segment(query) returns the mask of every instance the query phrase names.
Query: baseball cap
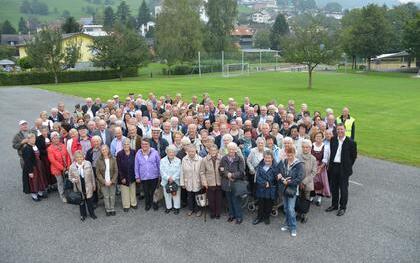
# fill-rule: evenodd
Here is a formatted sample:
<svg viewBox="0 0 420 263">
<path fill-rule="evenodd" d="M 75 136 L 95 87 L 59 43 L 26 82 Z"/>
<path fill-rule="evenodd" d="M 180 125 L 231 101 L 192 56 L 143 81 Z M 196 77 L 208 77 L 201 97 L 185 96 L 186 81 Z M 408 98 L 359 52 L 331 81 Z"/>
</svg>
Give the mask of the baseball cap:
<svg viewBox="0 0 420 263">
<path fill-rule="evenodd" d="M 20 120 L 19 123 L 19 125 L 22 125 L 26 123 L 26 124 L 29 123 L 25 120 Z"/>
</svg>

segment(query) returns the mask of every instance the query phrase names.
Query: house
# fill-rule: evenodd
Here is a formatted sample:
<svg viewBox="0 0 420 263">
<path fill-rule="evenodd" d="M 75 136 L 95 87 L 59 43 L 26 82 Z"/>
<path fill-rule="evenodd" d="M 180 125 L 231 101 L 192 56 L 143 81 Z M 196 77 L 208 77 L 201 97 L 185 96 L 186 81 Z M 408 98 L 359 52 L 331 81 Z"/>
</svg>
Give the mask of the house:
<svg viewBox="0 0 420 263">
<path fill-rule="evenodd" d="M 255 30 L 245 25 L 241 25 L 235 27 L 231 34 L 232 39 L 235 45 L 239 46 L 242 49 L 252 48 L 253 44 L 253 37 L 255 33 Z"/>
<path fill-rule="evenodd" d="M 81 32 L 94 37 L 101 36 L 107 36 L 107 32 L 103 30 L 103 26 L 101 25 L 83 25 L 82 28 Z"/>
<path fill-rule="evenodd" d="M 29 34 L 1 34 L 0 37 L 0 44 L 2 45 L 6 45 L 15 46 L 20 44 L 24 44 L 27 41 L 31 40 L 33 36 Z"/>
<path fill-rule="evenodd" d="M 140 34 L 144 37 L 146 37 L 147 31 L 148 33 L 150 29 L 155 27 L 156 25 L 156 23 L 152 21 L 148 21 L 150 22 L 147 22 L 147 24 L 144 24 L 140 26 Z"/>
<path fill-rule="evenodd" d="M 83 17 L 79 19 L 79 23 L 82 25 L 92 25 L 94 24 L 93 17 Z"/>
<path fill-rule="evenodd" d="M 261 11 L 259 11 L 252 14 L 251 18 L 252 22 L 262 24 L 268 24 L 272 22 L 271 16 L 267 11 L 263 10 Z"/>
<path fill-rule="evenodd" d="M 62 34 L 63 42 L 63 49 L 70 45 L 76 44 L 80 46 L 80 53 L 81 55 L 77 63 L 76 68 L 82 68 L 91 67 L 92 65 L 91 59 L 92 59 L 94 55 L 93 52 L 90 48 L 93 44 L 94 37 L 85 33 L 80 32 L 76 33 Z M 26 48 L 26 44 L 18 45 L 19 51 L 19 58 L 27 57 Z"/>
<path fill-rule="evenodd" d="M 379 55 L 374 58 L 371 59 L 372 65 L 371 63 L 371 67 L 373 70 L 380 71 L 401 71 L 405 69 L 408 69 L 412 67 L 412 65 L 416 65 L 416 58 L 411 55 L 406 51 L 400 51 L 402 52 L 383 54 Z"/>
</svg>

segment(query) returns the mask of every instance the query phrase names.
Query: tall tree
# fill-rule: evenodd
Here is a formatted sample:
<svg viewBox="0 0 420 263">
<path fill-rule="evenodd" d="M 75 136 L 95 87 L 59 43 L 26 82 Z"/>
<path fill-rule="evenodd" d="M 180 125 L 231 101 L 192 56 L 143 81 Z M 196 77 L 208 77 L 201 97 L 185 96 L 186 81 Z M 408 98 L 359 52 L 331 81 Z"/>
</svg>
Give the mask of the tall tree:
<svg viewBox="0 0 420 263">
<path fill-rule="evenodd" d="M 403 40 L 403 44 L 404 46 L 412 56 L 416 57 L 416 66 L 420 68 L 420 12 L 418 12 L 416 17 L 408 21 L 404 29 Z"/>
<path fill-rule="evenodd" d="M 111 6 L 107 6 L 104 11 L 104 27 L 106 30 L 110 30 L 114 25 L 115 17 L 113 9 Z"/>
<path fill-rule="evenodd" d="M 80 28 L 81 30 L 79 23 L 78 24 L 74 17 L 68 17 L 62 25 L 61 28 L 64 33 L 69 33 L 80 32 Z"/>
<path fill-rule="evenodd" d="M 266 49 L 271 47 L 270 34 L 270 30 L 264 29 L 259 29 L 254 36 L 254 47 L 257 48 Z"/>
<path fill-rule="evenodd" d="M 130 9 L 126 2 L 124 1 L 123 0 L 117 8 L 116 16 L 116 20 L 123 25 L 125 25 L 128 23 L 130 16 Z"/>
<path fill-rule="evenodd" d="M 62 37 L 59 31 L 46 30 L 42 30 L 36 34 L 33 40 L 27 44 L 26 52 L 32 64 L 36 68 L 43 68 L 54 75 L 55 83 L 58 83 L 58 73 L 62 70 L 61 66 L 61 62 L 65 56 L 62 52 Z"/>
<path fill-rule="evenodd" d="M 27 21 L 22 17 L 20 17 L 19 24 L 18 23 L 18 28 L 19 32 L 23 34 L 27 34 L 29 30 L 27 25 Z"/>
<path fill-rule="evenodd" d="M 137 28 L 139 28 L 143 25 L 147 24 L 147 22 L 151 21 L 151 18 L 150 11 L 147 5 L 145 0 L 143 0 L 143 1 L 140 7 L 139 8 L 137 20 Z"/>
<path fill-rule="evenodd" d="M 351 35 L 357 50 L 360 55 L 367 60 L 367 69 L 370 70 L 371 63 L 370 59 L 385 52 L 389 46 L 391 35 L 391 27 L 389 21 L 386 20 L 385 15 L 385 9 L 376 5 L 371 5 L 361 8 L 360 16 L 360 20 L 354 21 L 354 25 L 350 32 Z"/>
<path fill-rule="evenodd" d="M 138 67 L 147 65 L 149 54 L 148 48 L 145 40 L 132 30 L 127 29 L 123 27 L 117 27 L 112 33 L 107 36 L 95 38 L 91 49 L 95 51 L 96 55 L 93 59 L 94 65 L 102 67 L 109 67 L 118 70 L 120 79 L 121 81 L 125 70 L 131 67 Z"/>
<path fill-rule="evenodd" d="M 208 16 L 208 22 L 206 28 L 207 33 L 206 38 L 205 44 L 206 50 L 211 51 L 218 51 L 227 50 L 231 48 L 230 34 L 234 27 L 234 24 L 237 18 L 238 13 L 236 0 L 209 0 L 206 4 L 206 12 Z"/>
<path fill-rule="evenodd" d="M 1 33 L 4 34 L 17 34 L 17 31 L 16 30 L 12 25 L 9 20 L 5 20 L 2 25 L 1 29 Z"/>
<path fill-rule="evenodd" d="M 197 57 L 198 52 L 202 46 L 202 28 L 199 16 L 199 9 L 201 5 L 201 1 L 197 0 L 166 0 L 163 2 L 162 11 L 157 18 L 156 33 L 155 31 L 157 52 L 160 57 L 167 60 L 169 64 L 180 62 L 190 61 Z"/>
<path fill-rule="evenodd" d="M 409 20 L 414 19 L 418 10 L 418 9 L 414 3 L 409 3 L 395 6 L 391 9 L 387 10 L 385 15 L 387 20 L 388 20 L 392 29 L 391 31 L 392 37 L 390 37 L 390 41 L 389 48 L 386 52 L 398 52 L 404 49 L 403 40 L 404 29 Z"/>
<path fill-rule="evenodd" d="M 359 22 L 361 18 L 361 9 L 353 9 L 346 13 L 342 20 L 342 29 L 340 33 L 340 44 L 343 50 L 347 56 L 351 57 L 352 61 L 352 69 L 357 69 L 357 56 L 361 54 L 356 44 L 355 38 L 358 37 L 353 34 L 354 29 L 353 28 L 357 22 Z"/>
<path fill-rule="evenodd" d="M 340 12 L 342 11 L 342 7 L 339 3 L 335 2 L 330 2 L 325 5 L 324 10 L 327 12 Z"/>
<path fill-rule="evenodd" d="M 305 64 L 308 69 L 308 88 L 312 89 L 312 80 L 313 70 L 320 64 L 329 64 L 339 57 L 339 51 L 335 42 L 335 36 L 331 35 L 327 30 L 320 25 L 319 21 L 313 19 L 311 24 L 306 27 L 293 27 L 294 34 L 287 39 L 285 47 L 283 51 L 283 55 L 286 59 L 286 61 L 294 63 Z"/>
<path fill-rule="evenodd" d="M 277 16 L 275 21 L 271 29 L 270 34 L 270 47 L 275 50 L 280 50 L 281 48 L 281 39 L 288 35 L 290 31 L 289 30 L 289 26 L 284 15 L 280 13 Z"/>
</svg>

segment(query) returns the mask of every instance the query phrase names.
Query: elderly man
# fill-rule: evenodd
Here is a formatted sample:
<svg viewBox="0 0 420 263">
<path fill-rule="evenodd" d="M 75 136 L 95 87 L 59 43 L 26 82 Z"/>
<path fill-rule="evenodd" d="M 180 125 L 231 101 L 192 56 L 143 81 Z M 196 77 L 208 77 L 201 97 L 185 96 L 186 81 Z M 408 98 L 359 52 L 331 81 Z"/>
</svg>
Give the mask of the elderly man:
<svg viewBox="0 0 420 263">
<path fill-rule="evenodd" d="M 171 127 L 171 131 L 173 132 L 182 130 L 181 129 L 181 125 L 179 125 L 179 119 L 176 117 L 171 117 L 170 121 Z"/>
<path fill-rule="evenodd" d="M 127 130 L 128 130 L 127 139 L 130 140 L 130 147 L 131 149 L 136 151 L 136 152 L 140 149 L 141 145 L 141 141 L 142 139 L 140 135 L 138 135 L 137 131 L 137 127 L 133 125 L 128 125 Z"/>
<path fill-rule="evenodd" d="M 346 135 L 345 125 L 342 122 L 337 125 L 337 136 L 332 138 L 330 144 L 331 157 L 328 168 L 328 174 L 330 181 L 332 196 L 332 205 L 326 209 L 326 212 L 331 212 L 335 210 L 338 210 L 337 216 L 341 216 L 345 214 L 348 200 L 348 194 L 349 178 L 353 172 L 352 168 L 357 157 L 357 145 L 353 140 Z"/>
<path fill-rule="evenodd" d="M 60 102 L 57 104 L 58 114 L 58 121 L 61 122 L 64 120 L 64 116 L 63 115 L 65 110 L 65 106 L 64 102 Z"/>
<path fill-rule="evenodd" d="M 24 145 L 28 142 L 27 137 L 29 133 L 29 129 L 27 121 L 23 120 L 22 120 L 20 121 L 19 122 L 19 131 L 14 137 L 12 141 L 12 147 L 16 150 L 20 159 L 20 164 L 22 169 L 23 169 L 24 163 L 22 156 L 22 150 Z"/>
<path fill-rule="evenodd" d="M 58 114 L 58 109 L 56 108 L 51 108 L 50 114 L 51 112 L 51 114 L 48 119 L 52 121 L 53 123 L 60 122 Z"/>
<path fill-rule="evenodd" d="M 166 121 L 167 122 L 164 122 L 162 126 L 163 130 L 162 129 L 161 137 L 166 140 L 169 144 L 169 145 L 173 144 L 173 132 L 171 130 L 171 126 L 170 122 Z"/>
<path fill-rule="evenodd" d="M 100 120 L 98 123 L 98 129 L 94 131 L 93 135 L 95 136 L 96 135 L 102 138 L 102 143 L 108 145 L 109 148 L 113 139 L 113 136 L 109 129 L 107 128 L 107 124 L 105 120 Z"/>
<path fill-rule="evenodd" d="M 326 129 L 331 131 L 334 135 L 335 136 L 337 135 L 336 124 L 335 122 L 336 120 L 333 114 L 329 114 L 326 118 L 327 121 L 326 125 Z"/>
<path fill-rule="evenodd" d="M 337 118 L 337 124 L 343 123 L 345 128 L 345 135 L 353 140 L 354 140 L 355 136 L 355 118 L 351 117 L 349 113 L 349 110 L 346 106 L 344 109 L 343 107 L 342 115 L 338 117 Z"/>
<path fill-rule="evenodd" d="M 123 150 L 123 146 L 126 139 L 127 139 L 123 134 L 121 127 L 115 127 L 114 130 L 114 134 L 115 136 L 111 143 L 111 145 L 110 147 L 112 156 L 116 157 L 116 156 L 119 151 Z"/>
<path fill-rule="evenodd" d="M 259 127 L 260 124 L 265 123 L 266 123 L 267 117 L 267 107 L 265 106 L 261 106 L 260 109 L 260 115 L 256 117 L 252 120 L 253 124 L 254 129 L 255 128 Z"/>
<path fill-rule="evenodd" d="M 97 106 L 94 105 L 92 98 L 86 98 L 86 104 L 82 106 L 82 110 L 84 114 L 88 114 L 91 118 L 92 120 L 95 117 L 96 113 L 97 109 L 98 110 Z"/>
<path fill-rule="evenodd" d="M 152 128 L 152 137 L 149 142 L 150 142 L 150 146 L 159 152 L 161 158 L 164 158 L 166 155 L 166 148 L 169 144 L 168 143 L 165 139 L 160 136 L 161 135 L 161 131 L 159 128 L 153 127 Z"/>
</svg>

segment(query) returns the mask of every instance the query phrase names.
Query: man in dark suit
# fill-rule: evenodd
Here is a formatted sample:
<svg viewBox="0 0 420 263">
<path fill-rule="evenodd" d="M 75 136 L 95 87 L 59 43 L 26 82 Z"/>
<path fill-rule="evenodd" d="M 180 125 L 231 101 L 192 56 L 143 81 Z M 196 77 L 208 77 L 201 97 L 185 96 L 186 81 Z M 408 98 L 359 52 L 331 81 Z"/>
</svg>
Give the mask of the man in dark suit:
<svg viewBox="0 0 420 263">
<path fill-rule="evenodd" d="M 357 157 L 357 145 L 353 140 L 345 135 L 345 128 L 343 124 L 337 124 L 337 136 L 332 138 L 330 144 L 331 153 L 328 171 L 330 181 L 332 196 L 332 205 L 326 209 L 326 212 L 331 212 L 335 210 L 338 210 L 337 216 L 341 216 L 345 214 L 348 198 L 349 177 L 352 175 L 353 171 L 352 167 Z"/>
<path fill-rule="evenodd" d="M 94 101 L 90 98 L 87 98 L 86 101 L 86 105 L 84 105 L 82 106 L 82 110 L 84 114 L 88 114 L 91 115 L 91 118 L 95 117 L 96 113 L 99 109 L 93 102 Z"/>
<path fill-rule="evenodd" d="M 107 125 L 105 121 L 104 120 L 100 120 L 98 124 L 98 129 L 94 131 L 93 135 L 96 135 L 101 137 L 102 141 L 102 143 L 108 145 L 109 148 L 113 139 L 113 135 L 107 127 Z"/>
</svg>

